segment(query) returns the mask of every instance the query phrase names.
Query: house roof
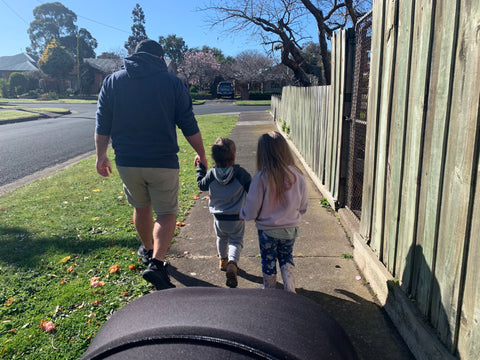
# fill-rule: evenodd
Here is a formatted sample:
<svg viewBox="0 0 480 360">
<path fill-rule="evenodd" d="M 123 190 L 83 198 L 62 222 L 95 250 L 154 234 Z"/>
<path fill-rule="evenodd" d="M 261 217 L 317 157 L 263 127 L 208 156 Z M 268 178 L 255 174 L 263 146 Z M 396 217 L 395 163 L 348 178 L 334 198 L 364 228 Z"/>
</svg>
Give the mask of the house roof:
<svg viewBox="0 0 480 360">
<path fill-rule="evenodd" d="M 95 69 L 104 73 L 105 74 L 109 74 L 121 69 L 123 65 L 123 59 L 107 59 L 91 58 L 87 58 L 83 60 Z M 170 67 L 171 59 L 165 59 L 166 64 L 168 69 Z"/>
<path fill-rule="evenodd" d="M 16 55 L 10 56 L 4 56 L 0 57 L 0 71 L 34 71 L 38 70 L 36 64 L 36 60 L 30 56 L 26 53 L 21 53 Z"/>
<path fill-rule="evenodd" d="M 86 62 L 95 69 L 107 74 L 113 73 L 121 68 L 123 64 L 123 59 L 107 59 L 91 58 L 87 58 L 83 60 Z"/>
</svg>

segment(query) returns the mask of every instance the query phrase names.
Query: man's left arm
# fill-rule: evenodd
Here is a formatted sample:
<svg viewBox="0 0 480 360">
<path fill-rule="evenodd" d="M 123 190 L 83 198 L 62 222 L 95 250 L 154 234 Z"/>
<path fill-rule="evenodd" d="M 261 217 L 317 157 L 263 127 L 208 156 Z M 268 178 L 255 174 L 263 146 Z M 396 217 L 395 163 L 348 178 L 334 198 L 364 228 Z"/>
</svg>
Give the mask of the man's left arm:
<svg viewBox="0 0 480 360">
<path fill-rule="evenodd" d="M 200 163 L 204 164 L 205 169 L 208 169 L 208 162 L 206 157 L 201 134 L 197 122 L 193 113 L 192 101 L 187 89 L 179 79 L 176 84 L 176 113 L 175 124 L 181 129 L 183 134 L 192 147 L 197 152 L 197 156 L 195 158 L 194 165 L 196 166 Z"/>
<path fill-rule="evenodd" d="M 197 133 L 191 136 L 187 136 L 185 137 L 190 144 L 196 152 L 197 154 L 194 161 L 194 165 L 197 166 L 199 162 L 200 163 L 204 164 L 205 169 L 208 169 L 208 162 L 206 156 L 202 138 L 201 133 L 199 130 Z"/>
</svg>

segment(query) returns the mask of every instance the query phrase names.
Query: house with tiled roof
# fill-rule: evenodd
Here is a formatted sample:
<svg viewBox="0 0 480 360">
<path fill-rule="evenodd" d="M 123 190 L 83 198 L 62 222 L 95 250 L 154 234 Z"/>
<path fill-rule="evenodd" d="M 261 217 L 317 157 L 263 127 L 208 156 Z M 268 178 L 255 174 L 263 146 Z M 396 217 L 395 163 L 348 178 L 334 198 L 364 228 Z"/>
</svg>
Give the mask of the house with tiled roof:
<svg viewBox="0 0 480 360">
<path fill-rule="evenodd" d="M 0 78 L 8 79 L 11 73 L 16 72 L 40 71 L 36 64 L 38 59 L 36 59 L 26 53 L 23 53 L 11 56 L 0 56 Z M 104 78 L 108 75 L 118 70 L 120 70 L 123 65 L 123 59 L 112 59 L 88 58 L 83 60 L 93 69 L 94 79 L 91 90 L 92 93 L 98 93 L 101 88 Z M 76 68 L 68 80 L 67 88 L 78 89 L 76 73 Z M 166 58 L 167 69 L 172 73 L 176 73 L 176 70 L 172 61 Z"/>
<path fill-rule="evenodd" d="M 98 93 L 101 88 L 104 78 L 108 75 L 118 70 L 120 70 L 123 65 L 123 59 L 109 59 L 91 58 L 87 58 L 83 60 L 93 69 L 94 73 L 94 81 L 91 88 L 91 93 Z"/>
<path fill-rule="evenodd" d="M 83 60 L 90 65 L 94 71 L 95 78 L 94 82 L 92 86 L 92 92 L 94 93 L 98 92 L 101 88 L 104 78 L 108 75 L 112 73 L 121 69 L 123 65 L 123 59 L 114 59 L 92 58 L 87 58 Z M 172 61 L 166 58 L 165 60 L 167 67 L 170 72 L 175 74 L 176 70 Z"/>
<path fill-rule="evenodd" d="M 32 57 L 26 53 L 21 53 L 16 55 L 10 56 L 0 56 L 0 78 L 8 79 L 11 73 L 16 72 L 39 71 L 39 70 L 36 64 L 37 60 Z"/>
</svg>

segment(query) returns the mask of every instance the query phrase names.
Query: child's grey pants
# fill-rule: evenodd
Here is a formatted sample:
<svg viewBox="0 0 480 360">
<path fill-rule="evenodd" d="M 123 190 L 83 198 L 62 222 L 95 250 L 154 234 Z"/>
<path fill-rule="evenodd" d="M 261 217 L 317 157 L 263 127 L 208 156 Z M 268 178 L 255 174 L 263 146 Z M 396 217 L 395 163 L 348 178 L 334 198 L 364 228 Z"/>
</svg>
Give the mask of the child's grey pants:
<svg viewBox="0 0 480 360">
<path fill-rule="evenodd" d="M 222 258 L 227 258 L 228 256 L 229 261 L 239 262 L 240 254 L 243 247 L 243 239 L 245 227 L 245 222 L 240 220 L 218 220 L 214 217 L 214 227 L 217 238 L 217 247 L 218 255 Z"/>
</svg>

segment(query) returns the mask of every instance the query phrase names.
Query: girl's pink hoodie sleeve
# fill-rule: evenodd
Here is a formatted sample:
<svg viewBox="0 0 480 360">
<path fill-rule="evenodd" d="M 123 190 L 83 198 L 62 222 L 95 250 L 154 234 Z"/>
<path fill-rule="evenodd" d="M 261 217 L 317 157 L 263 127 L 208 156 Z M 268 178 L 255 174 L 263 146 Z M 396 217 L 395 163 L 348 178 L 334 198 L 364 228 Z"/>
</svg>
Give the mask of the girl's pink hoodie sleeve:
<svg viewBox="0 0 480 360">
<path fill-rule="evenodd" d="M 300 214 L 302 214 L 302 215 L 306 213 L 308 205 L 308 193 L 305 178 L 304 176 L 300 176 L 302 184 L 302 197 L 299 209 Z"/>
<path fill-rule="evenodd" d="M 254 220 L 257 218 L 261 208 L 264 196 L 264 184 L 260 177 L 258 172 L 253 178 L 247 195 L 245 205 L 241 209 L 239 215 L 241 219 L 247 220 Z"/>
</svg>

